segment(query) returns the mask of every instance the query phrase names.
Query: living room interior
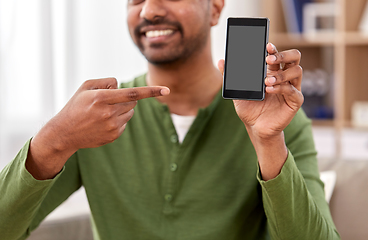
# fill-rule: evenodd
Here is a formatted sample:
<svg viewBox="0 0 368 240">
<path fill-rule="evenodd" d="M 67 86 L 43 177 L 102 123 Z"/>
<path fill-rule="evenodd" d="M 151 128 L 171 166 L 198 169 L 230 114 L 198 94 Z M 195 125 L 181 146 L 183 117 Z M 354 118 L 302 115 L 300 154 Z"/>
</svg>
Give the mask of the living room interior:
<svg viewBox="0 0 368 240">
<path fill-rule="evenodd" d="M 212 31 L 212 52 L 215 63 L 224 56 L 225 51 L 226 21 L 227 17 L 266 17 L 270 19 L 269 41 L 276 45 L 279 51 L 296 48 L 302 53 L 303 80 L 302 89 L 305 99 L 303 108 L 312 121 L 314 138 L 321 176 L 325 186 L 326 200 L 328 201 L 333 219 L 342 239 L 362 240 L 368 238 L 368 189 L 365 185 L 368 181 L 368 83 L 367 79 L 368 37 L 368 0 L 315 0 L 299 1 L 303 3 L 298 10 L 295 4 L 298 0 L 227 0 L 219 23 Z M 147 71 L 145 60 L 130 39 L 126 24 L 126 1 L 113 0 L 101 1 L 52 1 L 0 0 L 0 169 L 4 168 L 31 137 L 53 116 L 60 111 L 67 101 L 85 80 L 112 76 L 117 78 L 119 82 L 125 82 Z M 30 235 L 29 240 L 66 239 L 88 240 L 93 239 L 88 201 L 82 187 L 46 218 L 39 228 Z"/>
</svg>

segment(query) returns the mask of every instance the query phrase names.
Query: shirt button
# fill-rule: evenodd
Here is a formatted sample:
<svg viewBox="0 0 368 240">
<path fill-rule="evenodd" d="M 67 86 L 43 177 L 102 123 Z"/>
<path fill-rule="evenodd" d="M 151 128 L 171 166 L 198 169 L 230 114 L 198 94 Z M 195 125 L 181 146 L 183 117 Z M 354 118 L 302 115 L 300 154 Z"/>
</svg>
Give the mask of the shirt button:
<svg viewBox="0 0 368 240">
<path fill-rule="evenodd" d="M 170 194 L 166 194 L 165 196 L 165 200 L 169 202 L 172 200 L 172 195 Z"/>
<path fill-rule="evenodd" d="M 171 142 L 173 143 L 177 143 L 178 142 L 178 138 L 177 135 L 172 135 L 170 138 Z"/>
<path fill-rule="evenodd" d="M 170 170 L 173 172 L 175 172 L 176 171 L 178 167 L 176 163 L 172 163 L 170 166 Z"/>
</svg>

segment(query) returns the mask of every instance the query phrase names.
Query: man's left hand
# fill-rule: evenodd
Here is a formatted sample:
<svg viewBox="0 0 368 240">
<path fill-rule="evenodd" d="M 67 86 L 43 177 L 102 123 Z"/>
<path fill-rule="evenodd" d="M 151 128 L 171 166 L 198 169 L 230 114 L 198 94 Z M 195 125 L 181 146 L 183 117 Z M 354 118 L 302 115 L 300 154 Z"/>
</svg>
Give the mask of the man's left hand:
<svg viewBox="0 0 368 240">
<path fill-rule="evenodd" d="M 305 99 L 301 92 L 302 70 L 300 65 L 301 53 L 295 49 L 282 52 L 278 52 L 276 48 L 272 43 L 267 44 L 267 50 L 269 54 L 266 59 L 268 65 L 267 70 L 267 76 L 265 80 L 266 90 L 265 100 L 261 101 L 234 100 L 234 104 L 237 114 L 244 123 L 248 130 L 257 134 L 257 136 L 263 139 L 271 138 L 283 131 L 293 118 Z M 223 73 L 224 67 L 224 61 L 221 59 L 218 65 L 221 72 Z"/>
</svg>

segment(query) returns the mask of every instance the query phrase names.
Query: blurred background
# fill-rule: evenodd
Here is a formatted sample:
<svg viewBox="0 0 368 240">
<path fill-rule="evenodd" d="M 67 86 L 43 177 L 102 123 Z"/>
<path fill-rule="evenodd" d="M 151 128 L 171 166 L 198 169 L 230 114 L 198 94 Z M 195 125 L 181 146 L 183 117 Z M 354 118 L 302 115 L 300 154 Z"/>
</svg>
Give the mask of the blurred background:
<svg viewBox="0 0 368 240">
<path fill-rule="evenodd" d="M 326 184 L 325 188 L 334 220 L 339 231 L 344 239 L 367 239 L 368 205 L 368 129 L 368 83 L 367 79 L 368 37 L 368 13 L 367 0 L 227 0 L 218 26 L 214 27 L 212 32 L 214 64 L 224 56 L 226 18 L 230 16 L 267 17 L 271 19 L 270 32 L 270 40 L 281 50 L 296 48 L 302 52 L 302 65 L 304 72 L 302 91 L 305 97 L 303 108 L 313 122 L 314 135 L 322 177 Z M 24 143 L 30 138 L 53 116 L 60 110 L 77 89 L 85 80 L 107 77 L 116 77 L 119 82 L 129 81 L 146 71 L 146 62 L 130 39 L 126 24 L 126 0 L 0 0 L 0 170 L 12 160 Z M 63 239 L 90 239 L 89 214 L 88 204 L 82 188 L 50 215 L 42 226 L 30 239 L 51 239 L 50 234 L 57 240 L 56 235 Z"/>
</svg>

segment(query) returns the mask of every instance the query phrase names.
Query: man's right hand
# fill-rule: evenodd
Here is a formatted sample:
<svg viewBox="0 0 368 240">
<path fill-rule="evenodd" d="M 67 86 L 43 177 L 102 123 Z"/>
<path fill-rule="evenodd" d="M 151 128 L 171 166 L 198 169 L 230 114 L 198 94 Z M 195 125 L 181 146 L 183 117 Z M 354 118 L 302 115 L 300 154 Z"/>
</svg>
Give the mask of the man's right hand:
<svg viewBox="0 0 368 240">
<path fill-rule="evenodd" d="M 132 117 L 134 112 L 134 108 L 138 100 L 146 98 L 168 95 L 171 91 L 166 87 L 141 87 L 135 88 L 117 89 L 117 81 L 113 78 L 107 78 L 105 79 L 91 80 L 85 81 L 62 110 L 43 127 L 36 135 L 31 142 L 26 165 L 27 170 L 37 179 L 49 179 L 54 177 L 62 168 L 70 156 L 75 153 L 78 149 L 98 147 L 114 141 L 123 133 L 127 123 Z"/>
</svg>

